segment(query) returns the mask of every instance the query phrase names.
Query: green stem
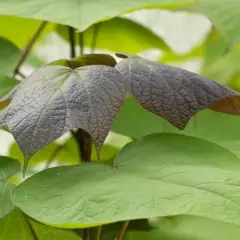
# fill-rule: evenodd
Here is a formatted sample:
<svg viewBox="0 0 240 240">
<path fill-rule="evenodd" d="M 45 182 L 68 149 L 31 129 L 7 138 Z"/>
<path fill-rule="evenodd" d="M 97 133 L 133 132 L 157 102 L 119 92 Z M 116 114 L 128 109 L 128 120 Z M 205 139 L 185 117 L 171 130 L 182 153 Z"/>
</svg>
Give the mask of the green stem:
<svg viewBox="0 0 240 240">
<path fill-rule="evenodd" d="M 70 51 L 70 56 L 71 58 L 75 58 L 76 57 L 75 44 L 75 31 L 73 27 L 69 26 L 69 35 Z"/>
<path fill-rule="evenodd" d="M 102 226 L 98 226 L 97 229 L 96 236 L 96 240 L 100 240 L 101 230 L 102 230 Z"/>
<path fill-rule="evenodd" d="M 126 231 L 130 221 L 128 220 L 124 222 L 122 226 L 118 235 L 117 240 L 123 240 L 124 235 Z"/>
<path fill-rule="evenodd" d="M 16 66 L 13 72 L 13 77 L 17 74 L 19 74 L 19 70 L 22 65 L 26 59 L 33 47 L 36 41 L 42 32 L 45 27 L 47 23 L 46 21 L 43 21 L 28 43 L 21 55 L 19 61 Z"/>
<path fill-rule="evenodd" d="M 72 131 L 72 133 L 76 141 L 77 141 L 80 158 L 80 162 L 82 158 L 83 163 L 84 162 L 91 162 L 92 141 L 90 134 L 85 131 L 81 129 L 79 129 L 75 132 Z M 83 240 L 89 240 L 90 238 L 89 228 L 85 228 L 82 232 L 82 236 Z"/>
</svg>

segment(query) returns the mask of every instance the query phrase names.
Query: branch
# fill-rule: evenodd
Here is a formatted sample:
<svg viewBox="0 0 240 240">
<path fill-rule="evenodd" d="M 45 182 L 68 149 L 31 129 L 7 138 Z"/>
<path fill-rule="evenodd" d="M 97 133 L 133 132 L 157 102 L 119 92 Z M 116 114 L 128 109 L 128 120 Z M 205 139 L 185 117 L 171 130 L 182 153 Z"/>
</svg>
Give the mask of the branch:
<svg viewBox="0 0 240 240">
<path fill-rule="evenodd" d="M 124 235 L 126 231 L 130 221 L 128 220 L 124 222 L 120 230 L 119 234 L 117 238 L 117 240 L 123 240 Z"/>
<path fill-rule="evenodd" d="M 75 58 L 76 57 L 75 44 L 75 31 L 73 27 L 69 26 L 69 34 L 70 50 L 70 56 L 71 58 Z"/>
<path fill-rule="evenodd" d="M 17 74 L 19 74 L 19 70 L 22 65 L 26 59 L 35 43 L 38 38 L 43 30 L 47 23 L 46 21 L 43 21 L 28 43 L 21 55 L 18 63 L 15 68 L 13 72 L 13 77 Z"/>
<path fill-rule="evenodd" d="M 100 23 L 97 23 L 94 27 L 93 35 L 92 39 L 91 48 L 91 53 L 94 53 L 97 41 L 98 32 L 99 32 Z"/>
</svg>

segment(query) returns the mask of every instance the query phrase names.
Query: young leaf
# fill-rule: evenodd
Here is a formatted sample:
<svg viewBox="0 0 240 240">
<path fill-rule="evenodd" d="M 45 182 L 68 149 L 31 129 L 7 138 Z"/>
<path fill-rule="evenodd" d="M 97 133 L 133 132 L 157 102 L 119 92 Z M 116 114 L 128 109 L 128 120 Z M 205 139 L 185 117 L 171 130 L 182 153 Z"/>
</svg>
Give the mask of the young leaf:
<svg viewBox="0 0 240 240">
<path fill-rule="evenodd" d="M 29 158 L 38 150 L 61 136 L 72 128 L 82 128 L 90 134 L 96 147 L 98 152 L 106 137 L 111 128 L 114 118 L 125 98 L 125 84 L 124 80 L 118 71 L 111 67 L 103 66 L 88 66 L 75 69 L 74 70 L 67 67 L 59 66 L 45 66 L 32 73 L 18 88 L 10 104 L 4 111 L 0 117 L 0 124 L 6 125 L 13 135 L 24 154 L 25 160 L 25 165 L 24 169 L 26 169 Z"/>
<path fill-rule="evenodd" d="M 215 111 L 233 114 L 240 114 L 240 94 L 213 81 L 197 74 L 175 67 L 150 61 L 137 56 L 132 56 L 120 62 L 116 65 L 116 69 L 125 77 L 127 85 L 127 89 L 137 100 L 143 107 L 164 118 L 172 124 L 180 129 L 184 129 L 191 117 L 199 111 L 205 108 L 209 108 Z"/>
<path fill-rule="evenodd" d="M 196 138 L 183 136 L 175 134 L 157 134 L 147 136 L 140 140 L 129 144 L 122 150 L 115 161 L 114 168 L 106 165 L 96 164 L 84 164 L 51 168 L 29 178 L 15 189 L 12 198 L 14 203 L 27 214 L 38 220 L 55 226 L 68 228 L 85 227 L 97 225 L 104 223 L 126 220 L 147 218 L 157 216 L 167 216 L 183 214 L 200 216 L 240 225 L 240 183 L 239 179 L 240 161 L 234 154 L 219 146 Z"/>
<path fill-rule="evenodd" d="M 0 220 L 0 239 L 3 240 L 54 240 L 52 239 L 61 240 L 80 240 L 82 239 L 73 232 L 66 230 L 56 228 L 39 223 L 31 219 L 25 215 L 20 210 L 16 209 L 10 214 L 4 218 Z"/>
<path fill-rule="evenodd" d="M 14 208 L 14 206 L 10 198 L 10 195 L 15 186 L 11 183 L 7 181 L 11 176 L 20 171 L 20 166 L 19 162 L 11 158 L 1 156 L 0 159 L 0 194 L 0 218 L 4 217 L 6 215 L 11 212 Z"/>
</svg>

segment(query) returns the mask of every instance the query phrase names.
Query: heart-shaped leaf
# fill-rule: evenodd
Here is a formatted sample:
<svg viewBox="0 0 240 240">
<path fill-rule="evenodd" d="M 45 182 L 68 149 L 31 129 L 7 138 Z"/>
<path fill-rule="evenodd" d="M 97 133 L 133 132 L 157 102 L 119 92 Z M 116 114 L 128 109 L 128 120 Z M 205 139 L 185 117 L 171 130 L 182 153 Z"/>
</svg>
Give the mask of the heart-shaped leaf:
<svg viewBox="0 0 240 240">
<path fill-rule="evenodd" d="M 13 202 L 27 214 L 38 220 L 52 225 L 70 228 L 93 226 L 103 223 L 146 218 L 157 216 L 166 216 L 183 214 L 201 216 L 240 225 L 240 183 L 239 179 L 240 161 L 234 154 L 219 146 L 196 138 L 183 136 L 175 134 L 156 134 L 147 136 L 140 140 L 129 144 L 122 150 L 115 161 L 114 167 L 97 164 L 84 164 L 51 168 L 29 178 L 14 190 L 12 198 Z"/>
<path fill-rule="evenodd" d="M 96 147 L 98 152 L 112 126 L 113 121 L 125 98 L 125 83 L 120 73 L 115 68 L 104 66 L 88 66 L 75 69 L 74 70 L 63 66 L 45 66 L 32 73 L 18 88 L 9 106 L 5 109 L 0 118 L 0 124 L 6 125 L 13 135 L 24 154 L 25 160 L 25 165 L 24 169 L 26 169 L 28 160 L 36 151 L 61 136 L 72 128 L 82 128 L 90 134 Z"/>
<path fill-rule="evenodd" d="M 7 181 L 11 176 L 20 171 L 20 166 L 19 162 L 11 158 L 1 156 L 0 159 L 0 218 L 4 217 L 6 215 L 11 212 L 14 208 L 14 206 L 10 198 L 11 193 L 15 186 L 11 183 Z"/>
<path fill-rule="evenodd" d="M 233 114 L 240 114 L 240 95 L 236 92 L 216 82 L 192 72 L 179 68 L 150 61 L 137 56 L 130 56 L 130 57 L 120 62 L 116 65 L 116 69 L 125 77 L 127 85 L 127 89 L 137 100 L 143 107 L 164 118 L 172 124 L 180 129 L 184 129 L 191 117 L 199 111 L 205 108 L 209 108 L 215 111 Z"/>
<path fill-rule="evenodd" d="M 10 214 L 4 218 L 0 220 L 0 239 L 3 240 L 59 240 L 82 240 L 76 233 L 70 231 L 52 227 L 47 225 L 42 224 L 31 219 L 19 210 L 17 209 Z"/>
</svg>

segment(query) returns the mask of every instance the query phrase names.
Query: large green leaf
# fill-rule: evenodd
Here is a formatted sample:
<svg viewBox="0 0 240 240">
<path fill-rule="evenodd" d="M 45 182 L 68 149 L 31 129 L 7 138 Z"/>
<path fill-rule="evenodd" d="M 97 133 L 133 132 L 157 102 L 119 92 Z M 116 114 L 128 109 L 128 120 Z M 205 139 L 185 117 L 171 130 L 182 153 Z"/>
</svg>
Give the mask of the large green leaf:
<svg viewBox="0 0 240 240">
<path fill-rule="evenodd" d="M 155 48 L 159 48 L 163 50 L 169 50 L 169 48 L 164 41 L 150 30 L 138 23 L 128 19 L 118 17 L 98 24 L 94 25 L 87 29 L 83 32 L 84 46 L 92 47 L 91 46 L 94 40 L 94 32 L 96 35 L 96 42 L 95 47 L 99 49 L 106 49 L 114 52 L 126 52 L 134 54 L 147 49 Z M 69 40 L 68 28 L 66 26 L 60 25 L 57 27 L 57 31 L 64 39 Z"/>
<path fill-rule="evenodd" d="M 32 220 L 26 216 L 20 211 L 16 209 L 16 210 L 4 218 L 0 220 L 0 239 L 3 240 L 59 240 L 63 240 L 67 239 L 72 240 L 81 240 L 81 238 L 74 233 L 69 231 L 56 228 L 45 225 Z"/>
<path fill-rule="evenodd" d="M 0 38 L 0 76 L 5 75 L 11 75 L 13 70 L 17 63 L 19 59 L 20 55 L 20 50 L 11 42 L 3 38 Z"/>
<path fill-rule="evenodd" d="M 0 218 L 4 217 L 6 215 L 11 212 L 14 208 L 14 206 L 10 198 L 11 193 L 15 186 L 12 183 L 8 182 L 8 178 L 9 178 L 20 170 L 20 165 L 16 160 L 6 157 L 1 156 L 0 159 Z"/>
<path fill-rule="evenodd" d="M 12 0 L 8 1 L 2 0 L 0 2 L 0 14 L 5 15 L 12 15 L 17 16 L 37 19 L 46 20 L 72 26 L 82 31 L 94 23 L 103 20 L 114 17 L 125 11 L 133 9 L 144 8 L 173 7 L 190 5 L 193 1 L 191 0 L 137 0 L 139 1 L 131 0 L 93 0 L 95 1 L 78 0 L 70 1 L 60 0 L 56 2 L 55 0 L 42 0 L 44 1 L 34 0 L 29 1 L 27 0 L 22 0 L 20 3 L 19 0 Z"/>
<path fill-rule="evenodd" d="M 114 1 L 106 0 L 84 1 L 86 0 L 71 1 L 59 0 L 61 1 L 47 0 L 40 1 L 38 0 L 27 1 L 29 0 L 23 0 L 20 2 L 17 0 L 8 1 L 2 0 L 0 2 L 0 15 L 10 15 L 45 20 L 73 26 L 81 31 L 86 29 L 86 28 L 99 21 L 112 18 L 124 12 L 137 9 L 146 8 L 154 8 L 165 7 L 169 8 L 184 7 L 194 5 L 189 9 L 201 13 L 202 13 L 209 17 L 209 18 L 223 34 L 227 41 L 232 45 L 239 43 L 240 37 L 239 31 L 240 27 L 239 20 L 239 14 L 240 4 L 238 0 L 231 0 L 227 1 L 221 0 L 154 0 L 121 0 L 123 1 L 115 0 Z M 53 14 L 53 12 L 57 12 L 59 14 Z"/>
<path fill-rule="evenodd" d="M 41 21 L 32 19 L 21 18 L 17 17 L 9 16 L 0 16 L 0 27 L 1 25 L 0 32 L 0 37 L 3 37 L 11 41 L 19 47 L 25 47 L 25 46 L 41 24 Z M 41 34 L 40 37 L 41 38 L 51 31 L 53 31 L 53 24 L 48 24 Z M 38 40 L 39 42 L 39 37 Z"/>
<path fill-rule="evenodd" d="M 128 136 L 135 138 L 140 138 L 148 134 L 155 133 L 160 133 L 165 132 L 182 134 L 186 135 L 193 136 L 218 144 L 225 148 L 229 149 L 240 157 L 240 126 L 239 128 L 240 117 L 226 114 L 217 113 L 209 110 L 205 110 L 197 114 L 196 117 L 191 119 L 187 127 L 183 131 L 179 130 L 172 126 L 165 120 L 144 109 L 132 98 L 128 98 L 125 102 L 123 106 L 118 114 L 113 127 L 113 131 Z"/>
<path fill-rule="evenodd" d="M 238 240 L 240 235 L 240 227 L 235 225 L 230 224 L 205 218 L 198 217 L 192 216 L 176 216 L 174 217 L 170 217 L 161 219 L 158 224 L 155 225 L 155 228 L 147 232 L 142 232 L 132 231 L 130 234 L 130 239 L 133 240 L 160 240 L 158 239 L 165 240 L 211 240 L 215 239 L 220 240 L 225 240 L 229 239 L 234 240 Z"/>
<path fill-rule="evenodd" d="M 195 138 L 172 134 L 157 134 L 147 136 L 141 140 L 128 144 L 119 154 L 113 167 L 97 164 L 85 164 L 53 168 L 41 172 L 28 179 L 16 188 L 12 197 L 13 202 L 28 215 L 40 221 L 56 226 L 71 228 L 92 226 L 104 223 L 124 220 L 146 218 L 156 216 L 166 216 L 183 214 L 201 216 L 236 224 L 240 224 L 240 184 L 239 180 L 240 160 L 233 154 L 220 146 Z"/>
</svg>

